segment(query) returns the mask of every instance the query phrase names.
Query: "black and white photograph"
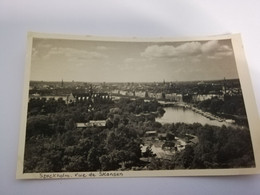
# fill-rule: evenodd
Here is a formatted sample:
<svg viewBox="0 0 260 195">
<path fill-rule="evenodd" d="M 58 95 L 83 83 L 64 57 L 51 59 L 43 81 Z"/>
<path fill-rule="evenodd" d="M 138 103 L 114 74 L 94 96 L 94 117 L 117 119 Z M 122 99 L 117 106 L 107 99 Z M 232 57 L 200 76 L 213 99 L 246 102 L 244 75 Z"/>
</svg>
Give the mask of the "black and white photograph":
<svg viewBox="0 0 260 195">
<path fill-rule="evenodd" d="M 54 36 L 34 33 L 30 33 L 28 37 L 27 66 L 23 115 L 20 139 L 18 165 L 18 178 L 38 178 L 43 179 L 54 178 L 107 177 L 162 176 L 187 175 L 220 175 L 244 173 L 252 173 L 256 170 L 255 149 L 252 140 L 252 131 L 256 128 L 249 120 L 250 111 L 245 98 L 245 92 L 242 85 L 241 72 L 238 68 L 240 49 L 235 49 L 233 37 L 229 35 L 224 36 L 174 40 L 169 39 L 107 38 L 87 36 Z"/>
</svg>

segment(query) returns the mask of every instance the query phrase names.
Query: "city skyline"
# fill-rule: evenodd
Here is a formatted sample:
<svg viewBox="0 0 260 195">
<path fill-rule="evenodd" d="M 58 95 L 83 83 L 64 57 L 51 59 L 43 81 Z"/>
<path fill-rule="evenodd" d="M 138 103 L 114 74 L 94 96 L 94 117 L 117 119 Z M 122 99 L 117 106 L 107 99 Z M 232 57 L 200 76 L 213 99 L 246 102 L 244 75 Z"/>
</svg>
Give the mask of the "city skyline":
<svg viewBox="0 0 260 195">
<path fill-rule="evenodd" d="M 194 82 L 209 82 L 220 81 L 227 80 L 225 81 L 232 80 L 239 80 L 239 78 L 232 78 L 228 79 L 224 77 L 225 78 L 220 79 L 210 80 L 200 80 L 180 81 L 168 81 L 164 80 L 160 81 L 156 81 L 138 82 L 139 81 L 131 82 L 126 81 L 124 82 L 116 82 L 118 81 L 112 82 L 105 82 L 99 81 L 95 82 L 89 81 L 69 80 L 62 80 L 64 79 L 58 80 L 30 80 L 30 82 L 43 82 L 52 83 L 52 82 L 59 83 L 63 83 L 61 82 L 68 83 L 86 83 L 101 84 L 105 83 L 109 84 L 118 83 L 135 83 L 133 84 L 140 83 L 145 83 L 149 84 L 156 83 L 177 83 Z"/>
<path fill-rule="evenodd" d="M 238 76 L 231 41 L 227 40 L 201 41 L 179 42 L 126 42 L 104 41 L 63 40 L 59 39 L 34 39 L 33 42 L 30 80 L 39 81 L 61 81 L 61 79 L 65 81 L 94 82 L 167 82 L 192 81 L 221 80 L 225 77 L 227 79 L 236 79 Z"/>
</svg>

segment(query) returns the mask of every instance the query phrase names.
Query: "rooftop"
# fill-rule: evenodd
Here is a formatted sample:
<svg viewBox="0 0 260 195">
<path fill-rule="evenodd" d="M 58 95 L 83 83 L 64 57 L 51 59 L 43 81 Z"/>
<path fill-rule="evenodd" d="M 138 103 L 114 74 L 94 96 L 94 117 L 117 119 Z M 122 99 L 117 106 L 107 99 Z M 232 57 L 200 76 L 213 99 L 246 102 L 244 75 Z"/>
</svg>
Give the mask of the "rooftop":
<svg viewBox="0 0 260 195">
<path fill-rule="evenodd" d="M 93 127 L 105 127 L 106 123 L 106 122 L 105 120 L 101 120 L 93 121 L 95 120 L 91 120 L 87 123 L 76 123 L 76 127 L 78 128 Z"/>
</svg>

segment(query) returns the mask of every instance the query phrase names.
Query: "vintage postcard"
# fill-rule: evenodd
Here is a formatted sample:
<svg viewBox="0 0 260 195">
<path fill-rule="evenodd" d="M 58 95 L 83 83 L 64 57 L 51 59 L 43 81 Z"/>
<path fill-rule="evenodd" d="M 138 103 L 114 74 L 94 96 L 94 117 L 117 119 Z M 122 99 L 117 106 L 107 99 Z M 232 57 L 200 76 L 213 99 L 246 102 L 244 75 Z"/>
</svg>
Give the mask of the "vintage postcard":
<svg viewBox="0 0 260 195">
<path fill-rule="evenodd" d="M 226 35 L 184 39 L 160 38 L 114 38 L 85 36 L 58 35 L 35 33 L 28 33 L 28 41 L 23 104 L 17 168 L 17 179 L 49 179 L 72 178 L 123 177 L 184 176 L 258 174 L 260 163 L 259 150 L 260 142 L 259 117 L 240 35 Z"/>
</svg>

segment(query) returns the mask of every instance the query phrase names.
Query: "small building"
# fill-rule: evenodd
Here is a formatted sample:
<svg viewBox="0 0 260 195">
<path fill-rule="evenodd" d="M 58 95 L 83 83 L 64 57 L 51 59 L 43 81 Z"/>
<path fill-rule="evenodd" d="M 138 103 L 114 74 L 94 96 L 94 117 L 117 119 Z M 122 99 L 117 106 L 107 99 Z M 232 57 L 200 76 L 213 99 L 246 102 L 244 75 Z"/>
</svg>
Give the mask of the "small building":
<svg viewBox="0 0 260 195">
<path fill-rule="evenodd" d="M 67 103 L 72 103 L 76 101 L 76 99 L 72 93 L 69 95 L 68 95 L 67 99 Z"/>
<path fill-rule="evenodd" d="M 95 127 L 105 127 L 106 125 L 106 121 L 104 120 L 99 120 L 93 121 L 95 120 L 90 120 L 89 122 L 85 123 L 76 123 L 76 127 L 79 128 Z"/>
<path fill-rule="evenodd" d="M 146 131 L 145 134 L 145 136 L 149 137 L 152 136 L 150 137 L 154 136 L 157 136 L 157 131 Z"/>
<path fill-rule="evenodd" d="M 158 136 L 160 140 L 166 140 L 167 134 L 168 133 L 158 133 Z"/>
<path fill-rule="evenodd" d="M 185 135 L 187 140 L 186 143 L 186 145 L 193 145 L 198 143 L 199 141 L 198 137 L 194 135 L 188 134 Z"/>
</svg>

